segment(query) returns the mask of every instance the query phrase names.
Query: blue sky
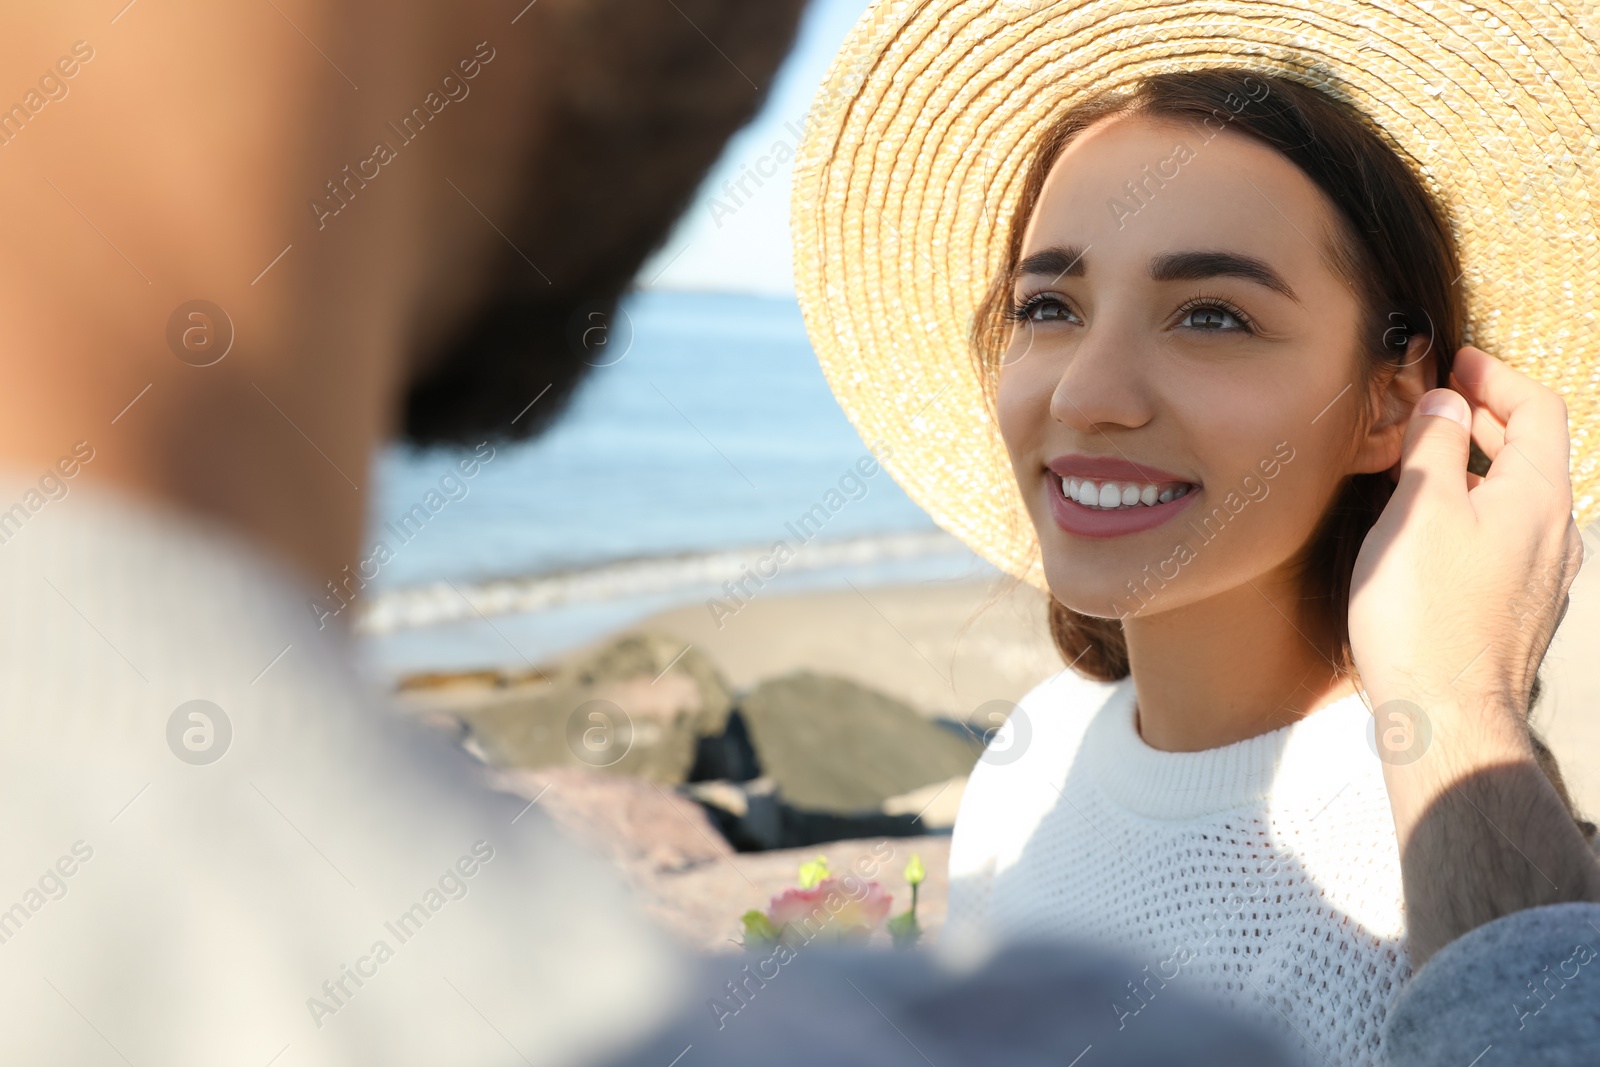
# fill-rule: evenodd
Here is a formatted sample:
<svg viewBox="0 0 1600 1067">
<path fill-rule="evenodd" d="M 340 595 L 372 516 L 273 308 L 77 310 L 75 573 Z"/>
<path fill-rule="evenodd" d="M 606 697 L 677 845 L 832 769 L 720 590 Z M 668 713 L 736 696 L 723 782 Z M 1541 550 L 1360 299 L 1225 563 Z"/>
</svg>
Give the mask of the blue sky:
<svg viewBox="0 0 1600 1067">
<path fill-rule="evenodd" d="M 811 0 L 794 49 L 778 73 L 762 111 L 731 141 L 662 248 L 640 271 L 638 282 L 643 287 L 793 295 L 792 252 L 788 226 L 793 152 L 813 95 L 845 37 L 869 5 L 867 0 Z M 743 191 L 730 187 L 743 177 Z"/>
</svg>

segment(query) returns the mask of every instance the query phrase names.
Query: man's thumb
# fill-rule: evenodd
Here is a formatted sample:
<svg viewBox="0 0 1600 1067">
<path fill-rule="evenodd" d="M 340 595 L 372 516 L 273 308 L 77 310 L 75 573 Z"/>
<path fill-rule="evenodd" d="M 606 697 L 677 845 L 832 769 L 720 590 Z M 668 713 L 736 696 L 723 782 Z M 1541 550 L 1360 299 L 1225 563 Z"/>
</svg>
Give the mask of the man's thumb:
<svg viewBox="0 0 1600 1067">
<path fill-rule="evenodd" d="M 1400 463 L 1400 489 L 1404 488 L 1409 473 L 1412 481 L 1465 488 L 1470 441 L 1471 411 L 1466 399 L 1452 389 L 1440 388 L 1425 393 L 1416 405 L 1406 430 Z"/>
</svg>

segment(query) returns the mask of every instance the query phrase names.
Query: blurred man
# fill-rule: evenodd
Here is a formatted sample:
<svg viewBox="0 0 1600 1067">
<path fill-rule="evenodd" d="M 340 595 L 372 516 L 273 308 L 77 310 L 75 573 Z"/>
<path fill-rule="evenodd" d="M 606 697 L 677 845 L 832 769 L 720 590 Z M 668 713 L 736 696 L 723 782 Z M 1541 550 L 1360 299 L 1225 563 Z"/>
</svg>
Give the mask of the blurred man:
<svg viewBox="0 0 1600 1067">
<path fill-rule="evenodd" d="M 0 100 L 16 102 L 0 125 L 0 188 L 6 201 L 0 450 L 10 477 L 0 498 L 0 581 L 5 591 L 0 949 L 1 1061 L 306 1064 L 571 1063 L 640 1034 L 687 994 L 673 959 L 609 881 L 554 838 L 525 800 L 485 793 L 456 754 L 396 726 L 352 673 L 348 612 L 321 618 L 306 603 L 354 601 L 371 547 L 362 540 L 371 456 L 389 438 L 490 444 L 469 459 L 548 424 L 587 367 L 568 330 L 609 307 L 682 209 L 729 135 L 751 115 L 796 29 L 800 0 L 602 2 L 163 4 L 121 1 L 9 9 L 0 38 Z"/>
<path fill-rule="evenodd" d="M 715 1039 L 703 1006 L 733 974 L 685 962 L 643 922 L 607 876 L 557 839 L 529 803 L 482 790 L 461 754 L 388 716 L 354 674 L 347 620 L 307 610 L 311 595 L 353 603 L 371 567 L 361 539 L 372 454 L 392 438 L 487 447 L 547 426 L 585 368 L 573 328 L 605 313 L 680 211 L 727 136 L 752 113 L 795 29 L 799 0 L 556 0 L 468 5 L 280 0 L 240 5 L 114 1 L 8 10 L 0 39 L 0 185 L 6 216 L 0 308 L 6 362 L 0 409 L 1 716 L 0 851 L 0 1056 L 6 1063 L 569 1064 L 664 1047 L 684 1062 L 876 1062 L 961 1056 L 1016 1062 L 1105 1030 L 1093 991 L 1122 987 L 1119 965 L 1092 954 L 1018 953 L 958 980 L 926 960 L 805 961 L 787 993 L 766 997 L 740 1033 Z M 1164 1027 L 1101 1042 L 1095 1063 L 1165 1063 L 1183 1047 L 1195 1062 L 1273 1062 L 1276 1053 L 1234 1024 L 1198 1015 L 1174 996 Z M 1510 893 L 1487 917 L 1545 901 Z M 985 1030 L 1009 1006 L 1030 1025 Z M 482 462 L 483 448 L 440 464 Z"/>
</svg>

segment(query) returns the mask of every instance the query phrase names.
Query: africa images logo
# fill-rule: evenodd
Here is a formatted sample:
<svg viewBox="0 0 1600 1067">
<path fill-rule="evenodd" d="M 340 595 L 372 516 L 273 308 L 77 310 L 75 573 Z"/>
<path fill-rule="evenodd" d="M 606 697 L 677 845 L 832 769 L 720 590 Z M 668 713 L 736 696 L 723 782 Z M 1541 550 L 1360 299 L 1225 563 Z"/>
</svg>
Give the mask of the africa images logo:
<svg viewBox="0 0 1600 1067">
<path fill-rule="evenodd" d="M 169 717 L 166 727 L 166 738 L 169 749 L 180 760 L 190 765 L 201 766 L 216 762 L 226 753 L 232 741 L 232 727 L 230 719 L 220 706 L 208 700 L 198 699 L 188 701 L 176 708 Z"/>
</svg>

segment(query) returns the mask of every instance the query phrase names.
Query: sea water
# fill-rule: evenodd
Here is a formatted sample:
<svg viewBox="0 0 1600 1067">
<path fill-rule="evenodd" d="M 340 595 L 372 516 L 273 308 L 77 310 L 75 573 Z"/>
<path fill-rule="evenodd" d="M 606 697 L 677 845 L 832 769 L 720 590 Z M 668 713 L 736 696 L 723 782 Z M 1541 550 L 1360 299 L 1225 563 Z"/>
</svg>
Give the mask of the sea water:
<svg viewBox="0 0 1600 1067">
<path fill-rule="evenodd" d="M 984 576 L 995 573 L 936 526 L 880 468 L 831 395 L 811 348 L 795 301 L 744 295 L 650 291 L 632 295 L 594 341 L 589 376 L 560 420 L 535 441 L 472 452 L 389 450 L 377 464 L 366 549 L 383 540 L 389 557 L 350 602 L 372 666 L 381 674 L 535 662 L 664 608 L 696 602 L 712 612 L 738 607 L 726 583 L 742 581 L 742 595 L 769 596 L 809 588 Z"/>
</svg>

